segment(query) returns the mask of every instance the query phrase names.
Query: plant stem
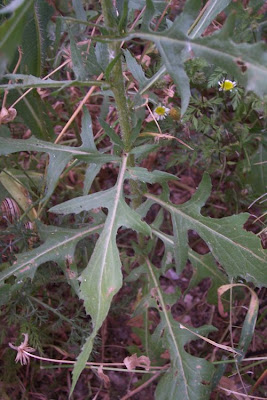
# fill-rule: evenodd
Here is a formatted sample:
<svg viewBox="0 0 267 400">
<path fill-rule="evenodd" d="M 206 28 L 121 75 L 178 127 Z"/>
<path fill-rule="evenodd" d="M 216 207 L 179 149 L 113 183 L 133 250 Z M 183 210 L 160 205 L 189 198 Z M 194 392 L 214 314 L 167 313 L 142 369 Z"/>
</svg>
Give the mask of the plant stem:
<svg viewBox="0 0 267 400">
<path fill-rule="evenodd" d="M 123 75 L 121 58 L 119 57 L 113 68 L 110 75 L 110 82 L 111 88 L 113 92 L 118 114 L 118 118 L 121 129 L 122 139 L 124 146 L 124 150 L 127 154 L 131 148 L 131 129 L 132 131 L 130 116 L 125 90 L 124 79 Z M 114 8 L 110 0 L 101 0 L 103 15 L 106 28 L 114 33 L 119 33 L 115 16 L 112 12 Z M 121 51 L 119 42 L 113 42 L 109 44 L 109 51 L 110 55 L 113 59 L 120 55 Z M 128 161 L 131 163 L 134 161 L 132 159 Z"/>
<path fill-rule="evenodd" d="M 121 58 L 119 57 L 121 51 L 119 42 L 113 42 L 109 44 L 109 51 L 113 59 L 117 57 L 118 58 L 110 74 L 110 85 L 113 92 L 117 110 L 119 123 L 121 129 L 122 139 L 124 146 L 124 150 L 127 154 L 131 149 L 131 134 L 132 128 L 131 124 L 130 111 L 127 102 Z M 114 34 L 119 33 L 115 14 L 112 12 L 114 8 L 111 0 L 101 0 L 102 9 L 104 18 L 105 26 Z M 139 184 L 131 179 L 130 181 L 130 189 L 132 196 L 132 206 L 135 210 L 142 202 L 142 194 L 140 193 Z M 134 166 L 135 164 L 134 155 L 129 154 L 127 165 Z M 142 235 L 138 234 L 139 242 L 142 242 Z"/>
</svg>

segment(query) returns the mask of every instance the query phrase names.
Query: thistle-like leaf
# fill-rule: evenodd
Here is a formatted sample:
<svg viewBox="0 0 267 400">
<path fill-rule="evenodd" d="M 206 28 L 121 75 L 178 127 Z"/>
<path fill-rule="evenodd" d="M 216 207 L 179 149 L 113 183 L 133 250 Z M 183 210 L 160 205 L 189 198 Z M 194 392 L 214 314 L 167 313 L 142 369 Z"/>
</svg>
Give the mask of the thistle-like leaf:
<svg viewBox="0 0 267 400">
<path fill-rule="evenodd" d="M 32 75 L 18 74 L 7 74 L 3 77 L 9 80 L 14 81 L 14 83 L 9 83 L 0 85 L 0 92 L 7 90 L 21 89 L 36 88 L 62 88 L 75 86 L 80 87 L 97 86 L 101 86 L 102 84 L 100 81 L 90 80 L 81 81 L 77 80 L 58 80 L 60 81 L 49 79 L 42 79 Z M 16 82 L 20 80 L 22 82 Z"/>
<path fill-rule="evenodd" d="M 103 227 L 103 224 L 90 226 L 80 229 L 61 228 L 52 226 L 46 226 L 39 223 L 38 227 L 40 238 L 45 242 L 40 246 L 35 248 L 35 249 L 18 255 L 16 260 L 12 266 L 3 270 L 0 275 L 0 282 L 1 284 L 12 275 L 17 276 L 21 280 L 27 278 L 33 279 L 37 268 L 42 264 L 49 261 L 53 261 L 59 263 L 63 263 L 67 260 L 74 258 L 74 252 L 78 242 L 87 236 L 100 232 Z"/>
<path fill-rule="evenodd" d="M 200 211 L 210 194 L 211 186 L 211 181 L 207 173 L 205 174 L 197 191 L 191 199 L 187 203 L 177 206 L 165 199 L 149 194 L 145 195 L 151 202 L 147 204 L 157 203 L 170 212 L 172 218 L 173 230 L 173 236 L 172 240 L 174 241 L 177 272 L 181 272 L 188 258 L 188 243 L 187 234 L 188 230 L 195 230 L 207 244 L 211 252 L 215 258 L 223 267 L 230 278 L 242 277 L 258 286 L 267 285 L 267 279 L 266 271 L 267 259 L 266 251 L 262 248 L 260 240 L 256 235 L 242 228 L 249 216 L 248 212 L 219 219 L 212 218 L 203 216 Z"/>
<path fill-rule="evenodd" d="M 267 92 L 267 56 L 266 45 L 263 41 L 254 44 L 242 43 L 234 43 L 233 32 L 235 21 L 235 14 L 229 16 L 222 29 L 209 36 L 192 38 L 188 35 L 189 23 L 193 23 L 190 13 L 191 2 L 194 7 L 194 0 L 187 2 L 183 13 L 177 17 L 170 29 L 160 32 L 146 31 L 127 34 L 127 39 L 131 39 L 135 37 L 151 41 L 155 43 L 162 57 L 162 60 L 168 72 L 172 77 L 178 88 L 181 94 L 182 106 L 182 114 L 185 112 L 189 102 L 190 94 L 189 81 L 184 69 L 184 63 L 186 59 L 194 57 L 204 57 L 210 64 L 218 65 L 237 80 L 239 84 L 243 85 L 247 91 L 254 91 L 258 96 L 263 97 Z"/>
<path fill-rule="evenodd" d="M 150 184 L 158 182 L 166 182 L 172 180 L 178 180 L 178 177 L 169 173 L 157 170 L 151 171 L 151 172 L 146 169 L 147 168 L 137 167 L 128 167 L 126 177 L 133 180 L 137 180 L 150 183 Z"/>
<path fill-rule="evenodd" d="M 88 112 L 85 108 L 82 123 L 82 130 L 81 137 L 83 144 L 79 147 L 70 147 L 51 143 L 32 138 L 25 140 L 6 138 L 1 138 L 1 142 L 0 155 L 5 155 L 23 151 L 31 151 L 44 152 L 49 154 L 49 165 L 47 171 L 47 185 L 45 197 L 41 200 L 44 201 L 49 198 L 56 186 L 58 180 L 62 172 L 70 160 L 74 158 L 83 160 L 97 164 L 101 164 L 118 159 L 118 157 L 105 154 L 98 152 L 94 144 L 91 119 Z"/>
<path fill-rule="evenodd" d="M 195 357 L 187 353 L 184 348 L 185 344 L 193 340 L 199 338 L 193 333 L 204 335 L 217 329 L 211 326 L 204 326 L 198 329 L 190 328 L 191 332 L 182 328 L 178 322 L 174 320 L 164 301 L 164 297 L 155 272 L 156 268 L 147 260 L 147 267 L 151 278 L 155 288 L 153 292 L 154 297 L 157 297 L 157 302 L 161 319 L 160 327 L 165 346 L 169 349 L 171 357 L 171 366 L 161 379 L 156 390 L 156 400 L 166 400 L 170 399 L 183 400 L 208 400 L 211 389 L 211 382 L 214 372 L 214 368 L 212 364 L 203 359 Z"/>
<path fill-rule="evenodd" d="M 193 39 L 197 37 L 200 37 L 201 35 L 204 31 L 214 19 L 217 15 L 227 7 L 231 1 L 232 0 L 209 0 L 203 8 L 197 19 L 189 30 L 188 34 L 192 40 Z"/>
<path fill-rule="evenodd" d="M 91 351 L 94 339 L 97 333 L 108 313 L 113 296 L 117 293 L 122 284 L 121 263 L 118 249 L 116 243 L 116 237 L 118 229 L 122 226 L 133 229 L 146 235 L 150 235 L 151 231 L 148 225 L 140 219 L 139 215 L 128 206 L 123 198 L 123 185 L 126 171 L 127 155 L 123 159 L 116 185 L 112 188 L 106 191 L 76 198 L 54 207 L 50 209 L 51 212 L 67 214 L 72 213 L 79 213 L 82 211 L 87 211 L 93 208 L 104 207 L 109 210 L 105 225 L 98 240 L 88 265 L 81 274 L 80 297 L 84 302 L 87 313 L 91 315 L 93 326 L 93 331 L 91 335 L 87 340 L 77 360 L 73 373 L 73 381 L 72 390 L 73 390 L 89 356 Z"/>
<path fill-rule="evenodd" d="M 199 284 L 204 278 L 211 278 L 211 285 L 208 291 L 207 296 L 207 301 L 213 304 L 217 304 L 217 289 L 228 282 L 226 275 L 219 270 L 214 258 L 211 253 L 201 255 L 189 248 L 188 253 L 188 257 L 193 267 L 193 275 L 190 281 L 187 291 Z M 153 223 L 152 228 L 152 233 L 164 242 L 166 256 L 171 253 L 174 259 L 177 251 L 174 238 L 173 237 L 162 232 L 158 229 L 155 229 Z"/>
</svg>

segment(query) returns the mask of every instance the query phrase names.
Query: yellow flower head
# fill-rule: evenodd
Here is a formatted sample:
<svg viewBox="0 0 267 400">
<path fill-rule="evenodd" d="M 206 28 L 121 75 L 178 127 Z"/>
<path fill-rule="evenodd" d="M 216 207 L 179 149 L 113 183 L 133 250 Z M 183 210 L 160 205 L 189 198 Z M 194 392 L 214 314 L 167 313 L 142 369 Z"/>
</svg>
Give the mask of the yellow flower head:
<svg viewBox="0 0 267 400">
<path fill-rule="evenodd" d="M 181 116 L 181 114 L 180 110 L 176 107 L 172 107 L 170 110 L 169 114 L 171 118 L 175 121 L 179 121 Z"/>
<path fill-rule="evenodd" d="M 154 110 L 154 115 L 157 120 L 163 120 L 169 113 L 170 111 L 171 110 L 163 105 L 159 104 Z"/>
<path fill-rule="evenodd" d="M 221 83 L 220 81 L 218 82 L 219 86 L 219 91 L 232 91 L 232 89 L 236 86 L 236 82 L 235 81 L 227 80 L 223 80 Z"/>
</svg>

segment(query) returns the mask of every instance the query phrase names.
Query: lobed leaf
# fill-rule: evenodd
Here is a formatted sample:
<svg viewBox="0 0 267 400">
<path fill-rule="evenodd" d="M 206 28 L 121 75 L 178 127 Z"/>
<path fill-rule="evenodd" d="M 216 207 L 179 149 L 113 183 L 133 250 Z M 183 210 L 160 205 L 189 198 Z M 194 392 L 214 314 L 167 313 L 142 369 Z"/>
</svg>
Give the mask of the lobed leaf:
<svg viewBox="0 0 267 400">
<path fill-rule="evenodd" d="M 23 83 L 18 83 L 4 84 L 0 85 L 0 91 L 9 90 L 19 89 L 38 88 L 62 88 L 75 86 L 79 87 L 100 86 L 104 83 L 100 81 L 90 80 L 83 81 L 75 80 L 62 80 L 58 81 L 50 79 L 43 79 L 36 77 L 32 75 L 16 74 L 5 74 L 4 78 L 12 80 L 21 80 Z"/>
<path fill-rule="evenodd" d="M 179 180 L 177 179 L 179 178 L 172 174 L 164 172 L 164 171 L 155 170 L 150 172 L 146 168 L 138 167 L 128 167 L 127 171 L 126 176 L 128 179 L 137 180 L 144 182 L 146 182 L 152 184 L 158 182 L 166 182 L 172 180 Z"/>
<path fill-rule="evenodd" d="M 51 208 L 50 212 L 67 214 L 72 213 L 78 213 L 82 211 L 88 211 L 94 208 L 101 207 L 108 208 L 109 212 L 104 227 L 98 240 L 88 265 L 81 274 L 80 297 L 84 302 L 87 313 L 91 315 L 93 326 L 93 331 L 91 335 L 87 340 L 77 360 L 73 373 L 73 377 L 72 392 L 89 356 L 92 348 L 92 344 L 97 333 L 108 313 L 113 296 L 117 293 L 122 284 L 121 263 L 118 250 L 116 243 L 116 237 L 118 229 L 122 226 L 133 229 L 146 235 L 150 235 L 151 231 L 148 225 L 140 219 L 137 213 L 128 206 L 123 198 L 123 183 L 125 179 L 127 156 L 124 156 L 116 185 L 111 189 L 86 196 L 82 196 L 71 200 Z"/>
<path fill-rule="evenodd" d="M 207 302 L 213 304 L 217 304 L 217 292 L 218 288 L 228 282 L 226 275 L 221 272 L 216 264 L 215 260 L 211 253 L 205 254 L 206 255 L 201 255 L 192 250 L 189 250 L 189 259 L 193 267 L 193 275 L 191 279 L 187 290 L 189 290 L 197 285 L 205 278 L 210 278 L 211 282 L 211 285 L 207 293 Z"/>
<path fill-rule="evenodd" d="M 123 143 L 120 137 L 119 136 L 109 124 L 101 118 L 99 118 L 100 125 L 101 125 L 104 130 L 104 131 L 109 137 L 112 142 L 117 145 L 122 149 L 123 149 Z"/>
<path fill-rule="evenodd" d="M 75 40 L 75 39 L 71 29 L 69 32 L 70 41 L 71 59 L 73 67 L 72 66 L 76 79 L 79 80 L 85 80 L 87 76 L 87 74 L 83 58 L 80 50 Z"/>
<path fill-rule="evenodd" d="M 103 228 L 103 224 L 89 226 L 85 228 L 79 229 L 62 228 L 51 226 L 46 226 L 40 223 L 38 224 L 40 237 L 44 242 L 42 245 L 28 252 L 17 255 L 17 261 L 15 261 L 11 267 L 7 268 L 0 273 L 0 282 L 1 284 L 12 275 L 16 276 L 20 279 L 30 278 L 33 279 L 37 268 L 42 264 L 49 261 L 53 261 L 58 263 L 63 262 L 63 264 L 68 257 L 73 259 L 76 245 L 82 239 L 92 234 L 97 233 Z"/>
<path fill-rule="evenodd" d="M 209 398 L 211 387 L 211 381 L 214 373 L 214 369 L 213 365 L 204 359 L 192 356 L 185 351 L 184 347 L 186 343 L 197 338 L 193 333 L 204 335 L 216 329 L 210 326 L 202 327 L 198 329 L 191 329 L 190 327 L 191 332 L 181 328 L 179 323 L 173 319 L 171 313 L 166 306 L 164 300 L 162 292 L 155 273 L 155 268 L 147 258 L 146 262 L 148 270 L 156 290 L 157 301 L 161 320 L 160 326 L 161 330 L 161 335 L 165 343 L 165 347 L 169 349 L 171 358 L 171 366 L 160 380 L 156 390 L 155 396 L 156 400 L 167 400 L 171 399 L 182 400 L 205 400 Z"/>
<path fill-rule="evenodd" d="M 219 219 L 204 217 L 200 212 L 201 208 L 205 203 L 210 193 L 211 186 L 211 182 L 208 174 L 204 174 L 202 181 L 197 191 L 191 199 L 187 203 L 177 206 L 166 200 L 147 193 L 146 197 L 153 203 L 159 204 L 171 213 L 173 228 L 173 239 L 176 249 L 175 253 L 177 272 L 181 272 L 184 267 L 188 257 L 188 245 L 187 232 L 191 229 L 196 231 L 207 244 L 211 252 L 215 258 L 223 267 L 230 278 L 236 278 L 240 277 L 252 282 L 257 286 L 261 286 L 267 284 L 266 267 L 267 263 L 266 251 L 262 248 L 260 239 L 254 234 L 243 229 L 243 226 L 250 214 L 245 213 Z"/>
<path fill-rule="evenodd" d="M 135 78 L 139 85 L 140 89 L 146 86 L 150 81 L 150 79 L 146 78 L 145 74 L 141 66 L 131 54 L 128 50 L 124 50 L 124 55 L 126 60 L 127 66 L 129 70 L 132 74 L 134 78 Z"/>
<path fill-rule="evenodd" d="M 189 28 L 188 34 L 192 40 L 193 38 L 199 37 L 215 18 L 216 16 L 228 6 L 231 1 L 232 0 L 209 0 L 202 9 L 200 14 L 190 29 Z"/>
<path fill-rule="evenodd" d="M 211 278 L 211 285 L 208 291 L 207 296 L 207 301 L 212 304 L 217 304 L 217 289 L 228 282 L 226 275 L 221 272 L 216 264 L 215 260 L 212 254 L 210 253 L 203 255 L 198 254 L 198 253 L 191 249 L 188 249 L 188 257 L 193 267 L 194 272 L 189 284 L 187 291 L 196 286 L 205 278 Z M 166 234 L 157 229 L 154 228 L 154 224 L 152 224 L 152 233 L 157 237 L 163 241 L 165 248 L 165 253 L 170 254 L 175 258 L 175 254 L 177 251 L 175 241 L 172 236 Z"/>
<path fill-rule="evenodd" d="M 49 154 L 49 163 L 47 171 L 47 184 L 45 197 L 41 200 L 43 201 L 49 198 L 56 186 L 58 180 L 62 172 L 70 160 L 74 158 L 83 160 L 97 164 L 103 164 L 110 161 L 118 160 L 118 157 L 105 154 L 98 152 L 94 144 L 91 119 L 88 112 L 85 108 L 82 123 L 82 128 L 81 137 L 83 144 L 79 147 L 71 147 L 55 144 L 32 138 L 25 140 L 6 138 L 2 137 L 1 142 L 0 155 L 5 155 L 23 151 L 31 151 L 44 152 Z"/>
<path fill-rule="evenodd" d="M 87 195 L 90 190 L 92 184 L 96 176 L 99 172 L 101 168 L 101 165 L 93 163 L 92 163 L 87 167 L 83 184 L 83 195 Z"/>
<path fill-rule="evenodd" d="M 76 16 L 76 18 L 81 20 L 83 21 L 87 21 L 87 16 L 85 10 L 83 6 L 82 0 L 72 0 L 72 5 L 74 9 Z"/>
<path fill-rule="evenodd" d="M 162 32 L 155 32 L 147 31 L 131 33 L 127 34 L 127 40 L 136 37 L 147 40 L 153 41 L 156 45 L 161 55 L 165 67 L 175 82 L 181 94 L 182 106 L 182 115 L 185 112 L 189 102 L 190 94 L 189 81 L 183 66 L 185 59 L 193 57 L 202 57 L 212 64 L 221 66 L 227 72 L 237 80 L 248 91 L 254 91 L 258 96 L 263 97 L 267 92 L 267 47 L 265 43 L 261 42 L 253 44 L 243 43 L 235 43 L 231 35 L 235 21 L 235 16 L 231 15 L 221 30 L 209 36 L 192 39 L 187 33 L 188 23 L 193 21 L 186 9 L 174 22 L 170 28 Z"/>
</svg>

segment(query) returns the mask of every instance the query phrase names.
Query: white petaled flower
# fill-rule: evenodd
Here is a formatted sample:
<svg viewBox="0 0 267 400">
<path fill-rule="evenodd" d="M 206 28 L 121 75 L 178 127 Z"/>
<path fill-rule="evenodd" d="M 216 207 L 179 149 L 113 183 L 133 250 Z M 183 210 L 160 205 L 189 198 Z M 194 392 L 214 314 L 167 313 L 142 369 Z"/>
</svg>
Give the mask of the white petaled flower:
<svg viewBox="0 0 267 400">
<path fill-rule="evenodd" d="M 163 120 L 169 113 L 170 111 L 171 110 L 163 105 L 159 104 L 154 110 L 154 115 L 157 120 Z"/>
<path fill-rule="evenodd" d="M 28 334 L 23 333 L 24 337 L 24 340 L 19 346 L 15 346 L 11 343 L 9 343 L 9 346 L 13 349 L 17 351 L 17 355 L 15 360 L 17 364 L 18 361 L 19 362 L 23 365 L 25 365 L 29 362 L 30 356 L 24 352 L 32 353 L 35 352 L 35 349 L 29 346 L 28 345 Z"/>
<path fill-rule="evenodd" d="M 232 91 L 232 89 L 236 86 L 236 82 L 234 81 L 228 80 L 224 80 L 221 82 L 219 81 L 218 83 L 219 87 L 219 91 Z"/>
</svg>

